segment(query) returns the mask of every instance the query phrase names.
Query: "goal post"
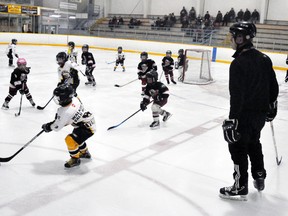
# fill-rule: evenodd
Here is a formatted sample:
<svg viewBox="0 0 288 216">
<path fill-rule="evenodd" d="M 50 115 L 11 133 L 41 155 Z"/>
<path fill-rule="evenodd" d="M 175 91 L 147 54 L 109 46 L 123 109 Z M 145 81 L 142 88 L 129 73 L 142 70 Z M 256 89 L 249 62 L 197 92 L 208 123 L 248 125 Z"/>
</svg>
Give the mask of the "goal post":
<svg viewBox="0 0 288 216">
<path fill-rule="evenodd" d="M 183 73 L 182 80 L 181 80 L 183 83 L 199 85 L 203 85 L 212 83 L 214 81 L 211 74 L 211 52 L 210 50 L 200 49 L 186 49 L 185 52 L 185 63 L 183 69 Z"/>
</svg>

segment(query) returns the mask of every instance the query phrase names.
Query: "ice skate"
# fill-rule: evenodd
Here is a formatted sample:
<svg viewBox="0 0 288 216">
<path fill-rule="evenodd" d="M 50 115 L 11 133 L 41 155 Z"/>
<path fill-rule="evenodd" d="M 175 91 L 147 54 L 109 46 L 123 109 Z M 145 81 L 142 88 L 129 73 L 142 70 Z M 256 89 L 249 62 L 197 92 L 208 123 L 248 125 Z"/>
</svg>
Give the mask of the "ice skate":
<svg viewBox="0 0 288 216">
<path fill-rule="evenodd" d="M 92 83 L 92 86 L 96 86 L 96 82 L 94 80 Z"/>
<path fill-rule="evenodd" d="M 79 166 L 81 162 L 80 159 L 81 158 L 76 158 L 72 157 L 63 165 L 67 168 L 71 168 L 77 166 Z"/>
<path fill-rule="evenodd" d="M 259 191 L 263 191 L 265 187 L 265 179 L 263 178 L 258 178 L 254 180 L 253 183 L 255 188 Z"/>
<path fill-rule="evenodd" d="M 11 64 L 9 64 L 9 67 L 15 67 L 15 65 Z"/>
<path fill-rule="evenodd" d="M 116 68 L 115 66 L 113 71 L 116 71 L 117 66 Z"/>
<path fill-rule="evenodd" d="M 164 111 L 164 115 L 163 120 L 165 123 L 172 115 L 172 114 L 166 111 Z"/>
<path fill-rule="evenodd" d="M 174 84 L 178 84 L 173 80 L 170 81 Z"/>
<path fill-rule="evenodd" d="M 33 100 L 34 99 L 30 99 L 29 101 L 34 108 L 36 104 L 35 103 Z"/>
<path fill-rule="evenodd" d="M 87 81 L 89 82 L 85 82 L 85 85 L 92 85 L 94 83 L 91 81 Z"/>
<path fill-rule="evenodd" d="M 160 127 L 160 122 L 158 121 L 153 121 L 150 125 L 151 130 L 152 129 L 156 129 Z"/>
<path fill-rule="evenodd" d="M 83 152 L 80 151 L 80 158 L 89 159 L 91 159 L 91 155 L 89 151 L 87 150 Z"/>
<path fill-rule="evenodd" d="M 9 108 L 8 102 L 5 101 L 2 106 L 2 109 L 6 110 L 10 109 Z"/>
<path fill-rule="evenodd" d="M 247 201 L 248 188 L 247 184 L 246 186 L 242 186 L 238 188 L 236 188 L 235 184 L 232 186 L 228 187 L 224 187 L 220 189 L 220 193 L 219 196 L 224 199 L 236 200 L 243 201 Z"/>
</svg>

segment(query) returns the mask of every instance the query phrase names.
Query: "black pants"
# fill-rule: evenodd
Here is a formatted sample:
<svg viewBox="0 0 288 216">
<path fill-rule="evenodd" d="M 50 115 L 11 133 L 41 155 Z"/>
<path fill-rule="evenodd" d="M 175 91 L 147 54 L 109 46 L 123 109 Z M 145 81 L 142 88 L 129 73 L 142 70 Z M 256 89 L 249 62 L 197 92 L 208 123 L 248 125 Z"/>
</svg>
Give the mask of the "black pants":
<svg viewBox="0 0 288 216">
<path fill-rule="evenodd" d="M 248 155 L 251 163 L 251 171 L 253 179 L 261 177 L 266 178 L 266 171 L 264 168 L 264 163 L 262 150 L 262 146 L 260 142 L 260 137 L 261 131 L 265 124 L 266 113 L 252 112 L 246 112 L 238 119 L 239 123 L 238 131 L 241 135 L 241 139 L 237 142 L 229 145 L 229 149 L 232 159 L 234 163 L 234 171 L 233 176 L 235 180 L 235 183 L 241 186 L 248 184 Z"/>
</svg>

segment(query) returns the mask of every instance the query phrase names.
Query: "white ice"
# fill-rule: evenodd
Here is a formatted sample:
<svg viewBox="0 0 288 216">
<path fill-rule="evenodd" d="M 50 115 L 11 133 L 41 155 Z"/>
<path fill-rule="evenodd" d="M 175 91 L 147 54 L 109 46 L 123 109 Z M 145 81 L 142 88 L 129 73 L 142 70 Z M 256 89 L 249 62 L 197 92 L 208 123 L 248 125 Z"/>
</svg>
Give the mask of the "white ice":
<svg viewBox="0 0 288 216">
<path fill-rule="evenodd" d="M 247 202 L 221 200 L 218 195 L 220 187 L 233 185 L 232 173 L 233 166 L 228 149 L 223 137 L 221 123 L 229 115 L 228 72 L 229 64 L 212 63 L 213 76 L 216 82 L 210 85 L 200 86 L 183 84 L 169 85 L 170 93 L 169 102 L 164 108 L 174 115 L 165 123 L 161 122 L 161 127 L 157 130 L 150 130 L 149 125 L 152 121 L 152 113 L 149 106 L 145 112 L 140 112 L 115 129 L 107 131 L 108 127 L 118 124 L 138 110 L 141 99 L 141 88 L 140 81 L 136 81 L 126 86 L 119 88 L 114 87 L 115 84 L 124 84 L 136 78 L 137 66 L 140 59 L 138 53 L 126 53 L 126 72 L 122 72 L 120 68 L 114 73 L 112 64 L 105 63 L 114 60 L 115 52 L 91 49 L 98 65 L 94 72 L 97 87 L 85 86 L 86 78 L 81 75 L 81 82 L 78 88 L 78 93 L 86 108 L 94 113 L 97 125 L 97 133 L 86 142 L 93 157 L 91 161 L 82 161 L 80 168 L 65 170 L 63 165 L 69 156 L 64 139 L 72 130 L 72 126 L 68 126 L 60 131 L 42 134 L 10 161 L 0 165 L 0 216 L 80 216 L 84 215 L 113 216 L 242 216 L 258 215 L 265 216 L 281 216 L 288 215 L 288 174 L 287 170 L 288 152 L 287 144 L 288 98 L 288 84 L 283 83 L 285 72 L 276 71 L 280 89 L 278 117 L 274 120 L 275 135 L 279 156 L 284 156 L 280 166 L 276 165 L 275 154 L 270 125 L 266 124 L 261 137 L 267 174 L 265 191 L 259 193 L 253 186 L 251 174 L 249 180 L 249 193 Z M 18 112 L 21 95 L 17 94 L 11 101 L 9 110 L 0 110 L 0 157 L 10 157 L 36 135 L 41 129 L 42 124 L 53 120 L 57 107 L 53 101 L 43 110 L 33 109 L 25 97 L 20 117 L 13 116 Z M 66 49 L 66 47 L 32 46 L 18 45 L 19 56 L 25 58 L 32 69 L 27 82 L 36 105 L 44 106 L 48 102 L 57 83 L 57 65 L 55 59 L 57 53 Z M 12 69 L 8 67 L 8 59 L 4 53 L 6 46 L 1 45 L 0 54 L 0 98 L 1 106 L 8 93 L 10 76 Z M 161 73 L 161 56 L 148 56 L 155 60 Z"/>
</svg>

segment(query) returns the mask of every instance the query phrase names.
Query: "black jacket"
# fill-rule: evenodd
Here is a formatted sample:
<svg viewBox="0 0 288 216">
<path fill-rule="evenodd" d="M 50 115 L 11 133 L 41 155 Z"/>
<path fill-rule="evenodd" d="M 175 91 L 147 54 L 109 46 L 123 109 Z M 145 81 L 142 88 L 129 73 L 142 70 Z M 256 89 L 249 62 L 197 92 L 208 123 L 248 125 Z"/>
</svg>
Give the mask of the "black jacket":
<svg viewBox="0 0 288 216">
<path fill-rule="evenodd" d="M 272 63 L 269 57 L 254 48 L 252 43 L 248 43 L 243 47 L 235 52 L 233 56 L 235 58 L 230 66 L 230 77 L 229 81 L 230 101 L 230 110 L 229 119 L 238 119 L 247 113 L 267 112 L 270 104 L 276 100 L 279 92 L 278 82 L 277 82 L 275 73 L 272 66 Z"/>
</svg>

